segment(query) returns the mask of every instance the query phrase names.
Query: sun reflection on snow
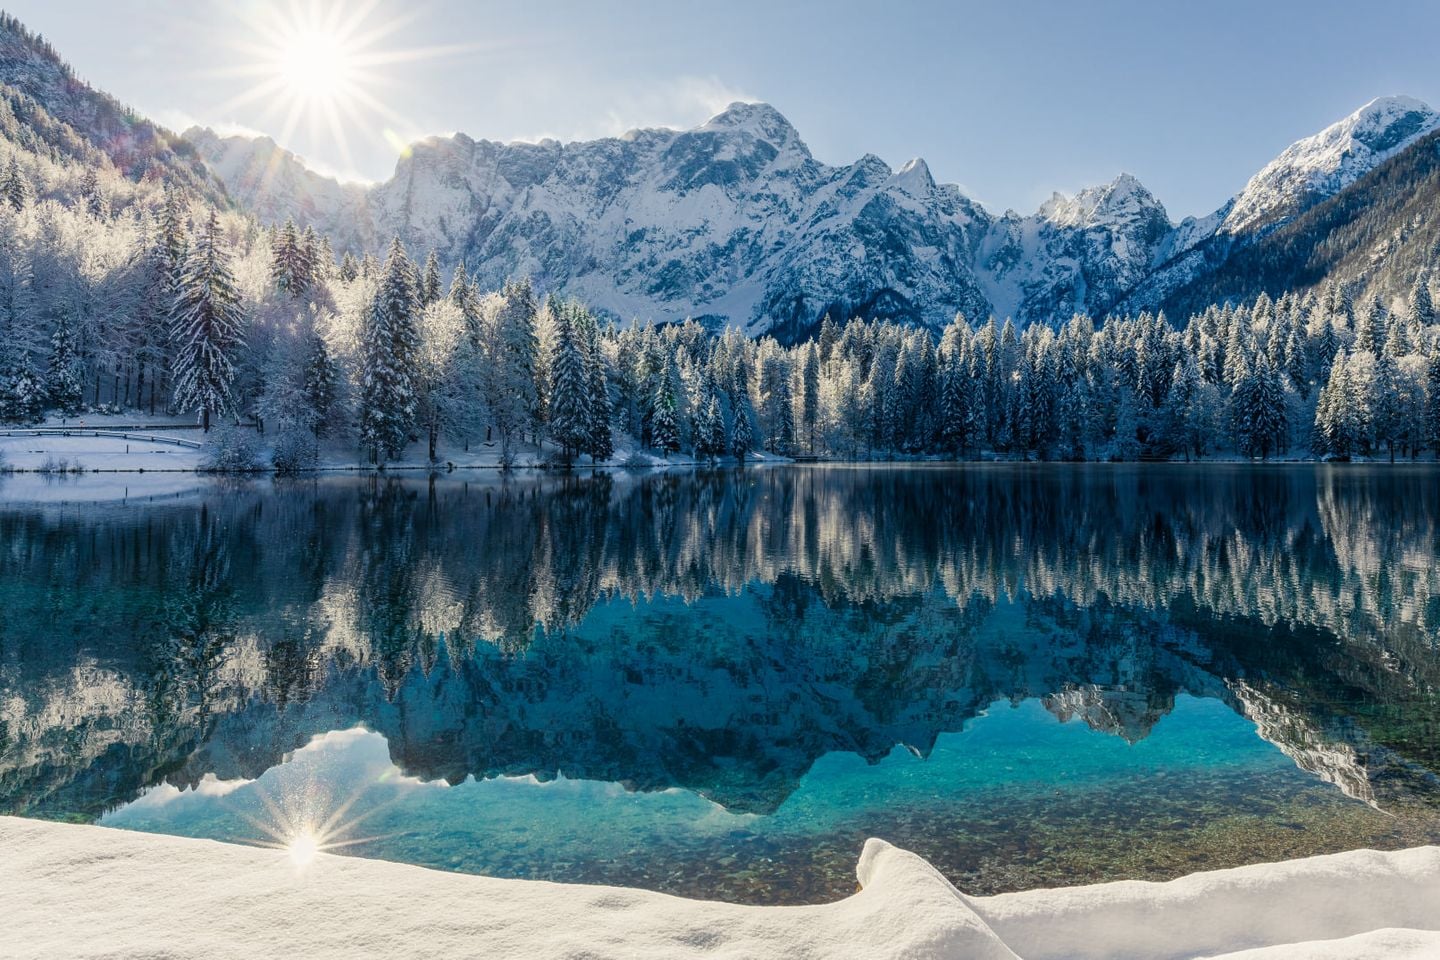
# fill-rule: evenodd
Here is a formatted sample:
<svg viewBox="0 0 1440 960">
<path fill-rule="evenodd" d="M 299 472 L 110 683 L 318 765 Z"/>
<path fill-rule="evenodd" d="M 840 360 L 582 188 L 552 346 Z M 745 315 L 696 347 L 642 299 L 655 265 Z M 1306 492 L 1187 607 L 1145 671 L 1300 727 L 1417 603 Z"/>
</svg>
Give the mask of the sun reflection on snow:
<svg viewBox="0 0 1440 960">
<path fill-rule="evenodd" d="M 322 847 L 314 834 L 307 830 L 302 830 L 291 838 L 287 846 L 287 851 L 292 862 L 298 867 L 305 867 L 311 864 Z"/>
</svg>

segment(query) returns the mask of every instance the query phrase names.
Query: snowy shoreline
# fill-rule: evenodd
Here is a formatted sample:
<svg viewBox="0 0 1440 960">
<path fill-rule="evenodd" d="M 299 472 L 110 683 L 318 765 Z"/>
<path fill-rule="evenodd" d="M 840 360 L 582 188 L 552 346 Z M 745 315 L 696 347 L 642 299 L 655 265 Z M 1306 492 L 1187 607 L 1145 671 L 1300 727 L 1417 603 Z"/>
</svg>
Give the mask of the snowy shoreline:
<svg viewBox="0 0 1440 960">
<path fill-rule="evenodd" d="M 7 906 L 5 957 L 167 956 L 431 957 L 450 953 L 491 957 L 608 958 L 720 957 L 752 960 L 840 957 L 991 960 L 1089 960 L 1213 958 L 1271 960 L 1435 957 L 1440 948 L 1440 846 L 1388 853 L 1367 850 L 1190 875 L 1167 883 L 1129 881 L 981 897 L 966 897 L 919 857 L 872 838 L 857 864 L 858 893 L 836 903 L 804 907 L 747 906 L 685 899 L 636 889 L 489 878 L 324 853 L 300 867 L 283 851 L 78 825 L 0 817 L 0 894 Z"/>
</svg>

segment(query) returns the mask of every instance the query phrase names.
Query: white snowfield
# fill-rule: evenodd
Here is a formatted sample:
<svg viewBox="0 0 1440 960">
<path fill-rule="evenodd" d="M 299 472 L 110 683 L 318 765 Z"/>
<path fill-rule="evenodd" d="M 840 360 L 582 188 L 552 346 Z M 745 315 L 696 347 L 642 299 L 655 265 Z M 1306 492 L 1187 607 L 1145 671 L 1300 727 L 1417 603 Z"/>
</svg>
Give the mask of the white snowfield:
<svg viewBox="0 0 1440 960">
<path fill-rule="evenodd" d="M 11 958 L 120 957 L 386 957 L 587 958 L 770 960 L 816 958 L 1003 960 L 1176 960 L 1201 957 L 1258 960 L 1440 957 L 1440 846 L 1385 853 L 1366 851 L 1198 874 L 1167 883 L 1124 882 L 987 897 L 965 897 L 922 859 L 879 840 L 868 840 L 856 871 L 862 889 L 836 904 L 801 907 L 760 907 L 688 900 L 632 889 L 485 878 L 323 853 L 302 869 L 281 851 L 107 829 L 0 817 L 0 956 Z"/>
</svg>

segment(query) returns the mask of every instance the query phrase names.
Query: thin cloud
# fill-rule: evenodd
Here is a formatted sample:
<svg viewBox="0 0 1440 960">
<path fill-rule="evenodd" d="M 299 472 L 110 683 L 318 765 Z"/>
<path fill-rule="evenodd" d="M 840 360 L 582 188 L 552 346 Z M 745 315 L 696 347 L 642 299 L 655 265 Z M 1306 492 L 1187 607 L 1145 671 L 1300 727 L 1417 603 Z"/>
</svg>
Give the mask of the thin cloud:
<svg viewBox="0 0 1440 960">
<path fill-rule="evenodd" d="M 519 134 L 508 138 L 513 142 L 538 142 L 545 139 L 571 141 L 620 136 L 632 130 L 651 128 L 686 129 L 697 126 L 735 102 L 756 102 L 759 98 L 714 76 L 684 75 L 662 84 L 646 84 L 643 89 L 619 91 L 609 98 L 612 105 L 594 123 L 583 123 L 564 135 L 550 129 L 540 133 Z"/>
</svg>

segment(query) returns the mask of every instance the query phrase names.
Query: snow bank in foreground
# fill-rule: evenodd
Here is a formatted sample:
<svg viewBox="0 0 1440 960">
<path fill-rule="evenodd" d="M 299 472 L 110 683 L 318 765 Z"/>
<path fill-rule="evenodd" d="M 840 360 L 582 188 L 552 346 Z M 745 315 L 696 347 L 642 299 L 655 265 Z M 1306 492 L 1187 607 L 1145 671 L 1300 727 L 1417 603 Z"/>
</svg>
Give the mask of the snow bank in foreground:
<svg viewBox="0 0 1440 960">
<path fill-rule="evenodd" d="M 278 851 L 88 827 L 0 818 L 0 902 L 6 906 L 0 953 L 7 957 L 156 956 L 434 957 L 669 958 L 692 956 L 753 960 L 830 957 L 995 960 L 1083 957 L 1193 957 L 1229 955 L 1232 960 L 1296 960 L 1302 958 L 1418 958 L 1440 956 L 1440 847 L 1383 854 L 1368 851 L 1196 875 L 1166 884 L 1120 883 L 981 898 L 964 897 L 922 859 L 877 840 L 868 841 L 856 872 L 863 889 L 839 903 L 809 907 L 751 907 L 693 901 L 637 890 L 486 878 L 323 854 L 302 869 Z"/>
</svg>

